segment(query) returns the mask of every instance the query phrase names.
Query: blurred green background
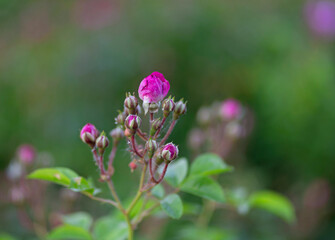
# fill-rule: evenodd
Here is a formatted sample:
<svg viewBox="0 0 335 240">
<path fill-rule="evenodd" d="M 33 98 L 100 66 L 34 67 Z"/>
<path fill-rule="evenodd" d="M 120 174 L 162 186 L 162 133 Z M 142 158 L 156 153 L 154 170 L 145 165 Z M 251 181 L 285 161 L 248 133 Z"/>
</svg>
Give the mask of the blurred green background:
<svg viewBox="0 0 335 240">
<path fill-rule="evenodd" d="M 246 151 L 246 161 L 249 168 L 259 173 L 260 181 L 264 187 L 286 193 L 294 193 L 295 189 L 304 189 L 316 179 L 325 179 L 331 186 L 335 186 L 335 110 L 334 47 L 332 39 L 317 38 L 307 26 L 304 13 L 305 1 L 279 0 L 275 1 L 253 0 L 249 1 L 189 0 L 159 1 L 155 0 L 125 1 L 108 0 L 38 1 L 0 0 L 0 169 L 5 169 L 20 144 L 31 143 L 40 151 L 48 151 L 53 157 L 55 166 L 71 167 L 81 175 L 97 175 L 88 148 L 79 140 L 79 131 L 85 123 L 90 122 L 107 131 L 113 128 L 117 110 L 122 108 L 125 91 L 136 92 L 141 80 L 154 71 L 162 72 L 171 84 L 170 93 L 179 98 L 184 97 L 188 102 L 188 113 L 179 123 L 171 137 L 180 147 L 180 155 L 190 157 L 186 142 L 188 131 L 195 126 L 194 118 L 200 106 L 230 97 L 237 98 L 252 110 L 255 118 L 255 126 Z M 129 189 L 137 187 L 130 182 L 136 179 L 128 170 L 129 158 L 125 143 L 116 157 L 116 183 L 121 192 L 121 196 L 127 196 Z M 313 239 L 330 239 L 335 232 L 334 207 L 328 209 L 321 227 L 314 233 Z M 10 221 L 1 224 L 0 230 L 13 231 Z"/>
</svg>

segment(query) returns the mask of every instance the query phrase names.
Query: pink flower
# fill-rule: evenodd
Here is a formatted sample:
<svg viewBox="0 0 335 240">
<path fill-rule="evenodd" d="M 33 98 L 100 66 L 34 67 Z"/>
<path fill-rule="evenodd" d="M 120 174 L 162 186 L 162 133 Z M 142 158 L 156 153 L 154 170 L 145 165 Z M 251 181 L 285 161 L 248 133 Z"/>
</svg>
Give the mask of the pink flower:
<svg viewBox="0 0 335 240">
<path fill-rule="evenodd" d="M 26 144 L 24 144 L 19 147 L 17 151 L 17 155 L 20 161 L 21 161 L 26 164 L 29 164 L 33 162 L 33 161 L 36 157 L 36 153 L 35 149 L 32 145 Z"/>
<path fill-rule="evenodd" d="M 96 140 L 99 136 L 99 132 L 94 125 L 93 125 L 89 123 L 82 128 L 80 135 L 80 139 L 81 138 L 83 142 L 92 145 L 94 145 Z"/>
<path fill-rule="evenodd" d="M 152 74 L 145 78 L 141 82 L 138 90 L 139 96 L 143 101 L 147 103 L 158 102 L 164 99 L 164 98 L 167 94 L 170 88 L 170 85 L 168 81 L 164 78 L 163 74 L 162 74 L 158 72 L 153 72 Z"/>
<path fill-rule="evenodd" d="M 179 151 L 177 146 L 172 143 L 167 143 L 169 144 L 166 144 L 162 150 L 161 154 L 162 158 L 168 161 L 171 161 L 175 159 L 178 155 Z"/>
<path fill-rule="evenodd" d="M 335 36 L 335 2 L 331 1 L 323 0 L 325 1 L 312 1 L 308 2 L 305 8 L 306 21 L 311 30 L 317 35 L 323 37 L 330 38 L 334 38 Z"/>
<path fill-rule="evenodd" d="M 224 101 L 221 106 L 221 114 L 224 119 L 231 120 L 237 118 L 241 113 L 242 109 L 240 104 L 239 101 L 238 101 L 234 99 L 228 99 Z"/>
</svg>

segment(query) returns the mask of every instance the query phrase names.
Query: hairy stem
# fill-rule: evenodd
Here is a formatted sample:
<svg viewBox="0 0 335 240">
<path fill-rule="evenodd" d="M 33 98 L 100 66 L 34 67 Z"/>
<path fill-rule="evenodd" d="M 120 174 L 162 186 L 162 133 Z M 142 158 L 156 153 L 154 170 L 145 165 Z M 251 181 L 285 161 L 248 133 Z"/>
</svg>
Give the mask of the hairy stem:
<svg viewBox="0 0 335 240">
<path fill-rule="evenodd" d="M 143 155 L 139 153 L 137 148 L 135 139 L 135 135 L 132 135 L 131 138 L 131 142 L 134 153 L 141 158 L 143 158 Z"/>
<path fill-rule="evenodd" d="M 118 143 L 114 141 L 113 143 L 113 147 L 109 156 L 108 169 L 108 174 L 109 176 L 113 175 L 114 170 L 113 167 L 113 163 L 116 153 L 118 145 Z"/>
<path fill-rule="evenodd" d="M 155 140 L 158 136 L 166 120 L 166 116 L 165 118 L 164 116 L 159 127 L 154 136 L 154 138 Z"/>
<path fill-rule="evenodd" d="M 173 120 L 166 134 L 160 143 L 159 146 L 162 146 L 168 138 L 172 132 L 174 127 L 176 123 L 176 120 Z"/>
<path fill-rule="evenodd" d="M 145 132 L 144 134 L 138 127 L 137 132 L 138 135 L 142 140 L 147 141 L 148 139 L 146 136 Z"/>
<path fill-rule="evenodd" d="M 155 179 L 153 170 L 152 169 L 152 158 L 150 158 L 149 161 L 149 168 L 152 181 L 156 183 L 157 184 L 159 184 L 163 179 L 166 173 L 167 168 L 169 163 L 167 162 L 166 162 L 162 173 L 159 179 L 157 180 Z"/>
</svg>

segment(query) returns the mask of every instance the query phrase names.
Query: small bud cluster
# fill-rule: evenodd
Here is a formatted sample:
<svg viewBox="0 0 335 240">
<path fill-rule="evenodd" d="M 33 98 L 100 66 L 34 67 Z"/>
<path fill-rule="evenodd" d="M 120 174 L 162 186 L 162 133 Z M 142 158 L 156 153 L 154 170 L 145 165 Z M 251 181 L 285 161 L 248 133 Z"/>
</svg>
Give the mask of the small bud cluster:
<svg viewBox="0 0 335 240">
<path fill-rule="evenodd" d="M 247 126 L 250 121 L 250 114 L 248 114 L 247 109 L 238 101 L 234 99 L 228 99 L 222 102 L 215 102 L 209 107 L 201 107 L 197 114 L 197 120 L 200 127 L 191 130 L 189 137 L 189 145 L 195 152 L 205 148 L 211 144 L 212 149 L 223 157 L 225 157 L 233 146 L 236 140 L 246 136 L 250 130 L 250 126 Z M 214 134 L 205 134 L 209 132 Z"/>
<path fill-rule="evenodd" d="M 149 165 L 152 183 L 158 184 L 163 178 L 165 173 L 160 176 L 159 180 L 156 180 L 157 168 L 152 166 L 153 161 L 158 165 L 165 162 L 165 170 L 171 161 L 177 158 L 179 151 L 177 146 L 172 143 L 165 144 L 175 125 L 177 120 L 186 112 L 186 102 L 182 99 L 177 102 L 170 96 L 165 99 L 171 85 L 160 72 L 154 72 L 147 77 L 143 79 L 139 86 L 138 93 L 139 97 L 143 102 L 142 106 L 145 114 L 149 113 L 150 117 L 148 123 L 149 127 L 147 133 L 141 129 L 142 125 L 141 110 L 138 99 L 135 94 L 127 93 L 123 106 L 123 110 L 119 112 L 115 119 L 116 127 L 109 133 L 113 140 L 113 147 L 108 164 L 108 170 L 105 170 L 105 165 L 103 161 L 103 155 L 110 142 L 103 132 L 100 134 L 93 124 L 86 124 L 81 131 L 80 136 L 83 142 L 89 145 L 92 149 L 95 161 L 100 169 L 102 180 L 109 179 L 114 171 L 112 165 L 115 154 L 115 150 L 121 139 L 125 137 L 128 138 L 129 149 L 132 154 L 132 160 L 129 164 L 130 171 L 135 171 L 139 165 Z M 173 120 L 165 134 L 160 133 L 167 119 L 171 115 Z M 162 113 L 161 118 L 154 115 L 159 113 L 160 109 Z M 141 144 L 136 144 L 139 139 L 145 142 Z"/>
</svg>

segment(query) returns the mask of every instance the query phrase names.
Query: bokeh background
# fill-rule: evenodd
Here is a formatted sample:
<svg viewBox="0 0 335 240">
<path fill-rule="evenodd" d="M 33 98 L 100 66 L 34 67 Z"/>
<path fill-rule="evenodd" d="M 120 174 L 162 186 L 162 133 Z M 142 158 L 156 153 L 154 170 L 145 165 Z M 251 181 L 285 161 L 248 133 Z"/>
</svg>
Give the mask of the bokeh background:
<svg viewBox="0 0 335 240">
<path fill-rule="evenodd" d="M 307 214 L 294 226 L 287 227 L 284 237 L 270 227 L 266 230 L 273 239 L 306 239 L 332 239 L 335 235 L 335 225 L 334 198 L 331 191 L 335 184 L 335 77 L 334 68 L 335 3 L 331 1 L 314 2 L 281 0 L 272 1 L 258 0 L 243 1 L 195 0 L 181 0 L 159 1 L 155 0 L 125 1 L 112 0 L 34 1 L 0 0 L 0 170 L 4 170 L 12 159 L 18 146 L 23 143 L 31 143 L 41 152 L 47 152 L 54 160 L 53 165 L 69 167 L 86 176 L 97 176 L 88 148 L 79 140 L 79 131 L 85 123 L 92 122 L 99 128 L 108 131 L 113 128 L 117 110 L 122 108 L 126 91 L 136 92 L 140 81 L 154 71 L 161 71 L 171 83 L 171 93 L 178 99 L 184 97 L 188 102 L 188 113 L 179 123 L 171 137 L 180 147 L 180 155 L 190 158 L 191 154 L 187 146 L 187 133 L 196 124 L 194 119 L 200 106 L 230 97 L 236 98 L 253 111 L 255 126 L 243 155 L 251 178 L 256 178 L 263 188 L 275 190 L 287 195 L 295 204 L 298 212 L 304 203 L 308 189 L 321 181 L 326 190 L 312 194 L 316 202 L 326 194 L 326 207 L 308 236 L 299 234 L 316 216 Z M 129 190 L 137 186 L 131 182 L 138 178 L 129 173 L 128 164 L 130 160 L 125 146 L 117 153 L 115 182 L 122 196 L 127 196 Z M 17 229 L 13 212 L 2 207 L 0 211 L 0 230 L 24 236 L 25 232 Z M 82 198 L 77 206 L 98 216 L 105 212 L 88 200 Z M 242 178 L 241 183 L 245 184 L 249 181 Z M 230 164 L 234 165 L 234 159 L 229 159 Z"/>
</svg>

